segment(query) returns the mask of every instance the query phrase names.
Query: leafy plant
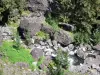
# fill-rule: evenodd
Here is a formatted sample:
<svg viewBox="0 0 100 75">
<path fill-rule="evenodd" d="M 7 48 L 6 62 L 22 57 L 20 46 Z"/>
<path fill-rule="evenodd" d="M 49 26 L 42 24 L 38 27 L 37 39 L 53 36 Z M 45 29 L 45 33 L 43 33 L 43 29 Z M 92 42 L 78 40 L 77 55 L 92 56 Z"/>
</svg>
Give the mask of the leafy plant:
<svg viewBox="0 0 100 75">
<path fill-rule="evenodd" d="M 45 33 L 42 31 L 38 32 L 37 31 L 36 35 L 38 38 L 42 40 L 47 39 L 49 38 L 49 34 Z"/>
<path fill-rule="evenodd" d="M 30 45 L 31 41 L 31 37 L 29 31 L 25 31 L 25 41 L 26 45 Z"/>
<path fill-rule="evenodd" d="M 99 28 L 97 29 L 93 32 L 93 37 L 92 37 L 94 45 L 98 44 L 99 42 L 100 44 L 100 29 Z"/>
<path fill-rule="evenodd" d="M 87 33 L 85 32 L 81 33 L 83 32 L 76 32 L 74 38 L 74 42 L 75 40 L 76 44 L 81 44 L 79 43 L 83 44 L 88 43 L 88 45 L 91 41 L 90 40 L 91 36 Z"/>
<path fill-rule="evenodd" d="M 14 38 L 14 46 L 16 49 L 20 49 L 21 45 L 21 40 L 18 32 L 16 31 L 15 35 L 14 36 L 15 40 Z"/>
<path fill-rule="evenodd" d="M 46 19 L 45 21 L 50 25 L 51 25 L 54 30 L 57 31 L 59 30 L 58 23 L 58 21 L 56 19 L 52 18 L 50 14 L 49 14 Z"/>
<path fill-rule="evenodd" d="M 59 49 L 57 53 L 57 55 L 54 60 L 54 61 L 53 65 L 51 62 L 49 66 L 49 71 L 50 75 L 65 75 L 64 72 L 67 68 L 68 70 L 68 58 L 67 53 L 62 52 L 60 49 Z"/>
</svg>

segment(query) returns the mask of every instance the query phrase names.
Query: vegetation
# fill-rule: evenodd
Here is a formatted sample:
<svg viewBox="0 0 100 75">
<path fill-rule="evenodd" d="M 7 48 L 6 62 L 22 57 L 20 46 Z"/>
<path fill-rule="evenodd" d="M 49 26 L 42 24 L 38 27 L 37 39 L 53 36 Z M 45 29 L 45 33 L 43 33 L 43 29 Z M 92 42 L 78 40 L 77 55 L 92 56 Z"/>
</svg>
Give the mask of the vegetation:
<svg viewBox="0 0 100 75">
<path fill-rule="evenodd" d="M 2 46 L 0 48 L 0 52 L 2 52 L 3 56 L 2 60 L 3 59 L 5 62 L 7 60 L 13 63 L 20 62 L 25 62 L 29 64 L 31 68 L 32 66 L 32 62 L 34 61 L 31 55 L 30 54 L 29 50 L 24 48 L 25 47 L 20 47 L 19 49 L 14 47 L 14 43 L 11 41 L 4 41 Z"/>
<path fill-rule="evenodd" d="M 51 4 L 51 9 L 53 10 L 49 13 L 51 13 L 51 17 L 55 18 L 56 19 L 60 22 L 63 22 L 73 24 L 76 26 L 76 31 L 74 32 L 75 34 L 75 42 L 78 43 L 84 43 L 82 44 L 87 43 L 91 43 L 91 39 L 93 40 L 95 39 L 91 37 L 94 37 L 91 35 L 95 34 L 91 31 L 95 28 L 94 27 L 93 25 L 95 25 L 96 28 L 95 29 L 97 29 L 99 24 L 100 24 L 100 19 L 97 18 L 100 16 L 100 0 L 55 0 L 53 4 Z M 93 36 L 96 37 L 96 35 Z M 97 38 L 96 38 L 96 39 L 100 40 Z M 80 39 L 81 38 L 83 39 Z"/>
<path fill-rule="evenodd" d="M 36 35 L 38 38 L 42 40 L 49 39 L 49 34 L 46 33 L 42 31 L 38 32 L 37 31 Z"/>
<path fill-rule="evenodd" d="M 25 6 L 27 2 L 26 0 L 0 0 L 0 22 L 1 20 L 4 24 L 10 21 L 10 20 L 15 22 L 17 19 L 18 21 L 18 19 L 22 13 L 22 12 L 25 8 Z"/>
<path fill-rule="evenodd" d="M 53 17 L 49 14 L 46 19 L 47 24 L 51 25 L 54 30 L 57 31 L 59 30 L 58 23 L 57 19 L 51 18 Z"/>
<path fill-rule="evenodd" d="M 54 60 L 54 62 L 50 63 L 49 68 L 50 73 L 49 71 L 50 75 L 65 75 L 65 72 L 68 68 L 68 64 L 69 66 L 68 62 L 68 58 L 67 53 L 63 52 L 59 49 L 56 57 Z"/>
</svg>

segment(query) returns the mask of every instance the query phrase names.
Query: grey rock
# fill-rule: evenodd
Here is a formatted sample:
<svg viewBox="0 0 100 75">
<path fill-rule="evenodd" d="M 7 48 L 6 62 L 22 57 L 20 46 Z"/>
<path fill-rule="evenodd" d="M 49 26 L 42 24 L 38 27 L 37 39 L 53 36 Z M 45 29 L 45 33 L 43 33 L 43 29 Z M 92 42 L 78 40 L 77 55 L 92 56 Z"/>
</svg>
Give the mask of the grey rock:
<svg viewBox="0 0 100 75">
<path fill-rule="evenodd" d="M 93 46 L 93 49 L 98 50 L 100 51 L 100 44 L 95 45 L 97 46 Z"/>
<path fill-rule="evenodd" d="M 73 41 L 71 37 L 67 32 L 63 30 L 59 30 L 58 32 L 55 32 L 54 37 L 55 40 L 62 45 L 66 46 L 71 43 L 73 42 L 71 41 Z"/>
<path fill-rule="evenodd" d="M 58 45 L 56 40 L 53 40 L 52 42 L 53 46 L 56 46 L 57 48 Z"/>
<path fill-rule="evenodd" d="M 15 65 L 21 68 L 29 68 L 29 64 L 28 64 L 24 62 L 19 62 L 15 63 Z"/>
<path fill-rule="evenodd" d="M 52 47 L 53 46 L 50 38 L 49 40 L 48 38 L 47 42 L 50 47 Z"/>
<path fill-rule="evenodd" d="M 73 40 L 69 34 L 69 33 L 61 29 L 59 31 L 55 31 L 52 27 L 47 25 L 43 25 L 41 29 L 43 32 L 44 30 L 44 32 L 49 34 L 51 39 L 56 41 L 61 44 L 66 46 L 71 43 L 73 42 Z"/>
<path fill-rule="evenodd" d="M 53 52 L 53 49 L 48 48 L 48 49 L 43 50 L 46 52 Z"/>
<path fill-rule="evenodd" d="M 72 44 L 68 45 L 69 50 L 72 50 L 70 51 L 74 50 L 74 46 L 75 45 Z"/>
<path fill-rule="evenodd" d="M 84 59 L 85 54 L 84 51 L 80 50 L 77 50 L 77 54 L 79 57 Z"/>
<path fill-rule="evenodd" d="M 52 36 L 53 38 L 53 36 L 55 32 L 51 26 L 47 25 L 42 25 L 41 30 L 42 31 L 49 34 L 51 38 Z"/>
<path fill-rule="evenodd" d="M 46 52 L 45 55 L 47 56 L 51 56 L 53 54 L 50 52 Z"/>
<path fill-rule="evenodd" d="M 30 11 L 46 11 L 48 6 L 48 1 L 46 0 L 28 0 L 29 4 L 28 5 Z"/>
<path fill-rule="evenodd" d="M 44 56 L 43 52 L 44 51 L 38 48 L 34 48 L 31 52 L 32 53 L 30 53 L 35 60 L 39 60 L 40 57 Z"/>
<path fill-rule="evenodd" d="M 39 42 L 41 46 L 45 46 L 45 43 L 42 41 Z"/>
<path fill-rule="evenodd" d="M 30 18 L 25 18 L 21 20 L 20 25 L 18 29 L 19 32 L 22 37 L 23 38 L 24 38 L 28 35 L 30 37 L 32 37 L 36 35 L 36 33 L 40 31 L 41 27 L 41 23 L 37 23 L 40 21 L 38 19 L 36 23 L 35 20 L 33 18 L 29 19 Z"/>
<path fill-rule="evenodd" d="M 12 38 L 14 38 L 12 31 L 14 28 L 10 27 L 6 27 L 8 26 L 4 27 L 0 27 L 1 36 L 3 37 L 2 40 L 12 40 Z"/>
<path fill-rule="evenodd" d="M 2 45 L 2 41 L 3 39 L 1 31 L 0 32 L 0 47 Z"/>
</svg>

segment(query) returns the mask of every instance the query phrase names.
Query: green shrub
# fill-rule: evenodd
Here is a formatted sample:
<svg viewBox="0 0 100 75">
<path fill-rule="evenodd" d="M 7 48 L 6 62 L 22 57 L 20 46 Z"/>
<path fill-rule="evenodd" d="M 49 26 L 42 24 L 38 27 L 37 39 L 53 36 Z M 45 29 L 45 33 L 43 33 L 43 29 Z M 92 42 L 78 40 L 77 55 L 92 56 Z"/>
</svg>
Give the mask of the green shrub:
<svg viewBox="0 0 100 75">
<path fill-rule="evenodd" d="M 29 64 L 30 66 L 31 68 L 32 66 L 32 62 L 34 61 L 31 55 L 30 54 L 29 50 L 24 48 L 25 47 L 19 47 L 21 48 L 17 49 L 13 46 L 15 44 L 11 41 L 4 41 L 2 46 L 0 48 L 0 52 L 2 52 L 4 56 L 3 57 L 2 59 L 5 61 L 7 60 L 13 63 L 20 62 L 25 62 Z"/>
<path fill-rule="evenodd" d="M 44 40 L 45 39 L 49 39 L 49 34 L 45 33 L 42 31 L 38 32 L 37 31 L 36 35 L 39 39 Z"/>
<path fill-rule="evenodd" d="M 69 65 L 68 62 L 68 56 L 66 52 L 62 52 L 60 48 L 57 53 L 57 55 L 54 60 L 54 62 L 49 64 L 49 71 L 50 75 L 65 75 L 65 70 L 67 70 Z"/>
<path fill-rule="evenodd" d="M 50 14 L 49 14 L 46 19 L 45 21 L 50 25 L 51 25 L 54 30 L 57 31 L 59 30 L 58 23 L 58 21 L 56 19 L 52 18 Z"/>
<path fill-rule="evenodd" d="M 100 7 L 100 0 L 55 0 L 53 5 L 53 9 L 51 6 L 51 16 L 52 18 L 56 18 L 58 21 L 67 23 L 74 24 L 76 27 L 76 32 L 75 30 L 76 36 L 75 35 L 76 42 L 77 43 L 84 43 L 82 42 L 86 43 L 90 43 L 91 39 L 90 41 L 91 38 L 90 38 L 92 34 L 91 32 L 93 27 L 93 24 L 100 24 L 100 18 L 99 20 L 97 19 L 100 15 L 100 9 L 99 11 Z M 82 39 L 79 38 L 80 36 L 81 34 L 86 36 L 86 40 L 87 39 L 86 41 L 84 36 L 82 36 L 81 35 Z M 77 37 L 78 37 L 77 40 L 76 37 Z M 51 5 L 52 7 L 52 4 Z"/>
<path fill-rule="evenodd" d="M 14 42 L 14 46 L 16 49 L 20 49 L 21 45 L 21 40 L 18 32 L 17 31 L 14 37 L 15 38 Z"/>
<path fill-rule="evenodd" d="M 18 19 L 22 13 L 22 12 L 26 6 L 27 0 L 0 0 L 0 20 L 1 18 L 0 22 L 1 21 L 4 23 L 6 23 L 13 19 L 13 21 L 17 21 L 15 20 Z M 19 15 L 19 16 L 18 17 L 18 15 Z"/>
<path fill-rule="evenodd" d="M 30 45 L 31 43 L 31 37 L 29 31 L 25 31 L 25 43 L 26 45 Z"/>
<path fill-rule="evenodd" d="M 93 33 L 92 39 L 94 44 L 95 45 L 99 43 L 100 43 L 100 29 L 96 29 Z"/>
<path fill-rule="evenodd" d="M 91 38 L 89 34 L 85 32 L 84 33 L 80 32 L 76 32 L 74 38 L 74 40 L 76 43 L 77 44 L 83 43 L 82 44 L 88 43 L 89 45 L 90 41 L 90 37 Z"/>
</svg>

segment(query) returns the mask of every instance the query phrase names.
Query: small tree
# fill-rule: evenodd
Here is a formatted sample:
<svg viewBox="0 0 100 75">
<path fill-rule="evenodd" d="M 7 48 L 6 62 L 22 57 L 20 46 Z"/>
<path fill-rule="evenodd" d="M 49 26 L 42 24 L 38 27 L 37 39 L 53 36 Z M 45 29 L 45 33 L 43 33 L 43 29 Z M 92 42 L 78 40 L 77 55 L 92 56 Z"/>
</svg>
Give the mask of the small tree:
<svg viewBox="0 0 100 75">
<path fill-rule="evenodd" d="M 26 0 L 0 0 L 0 21 L 4 22 L 2 23 L 6 23 L 10 20 L 9 19 L 15 16 L 17 15 L 14 15 L 16 13 L 14 12 L 17 8 L 18 12 L 18 14 L 21 14 L 22 10 L 24 10 L 26 4 Z M 14 16 L 12 16 L 13 14 Z"/>
</svg>

